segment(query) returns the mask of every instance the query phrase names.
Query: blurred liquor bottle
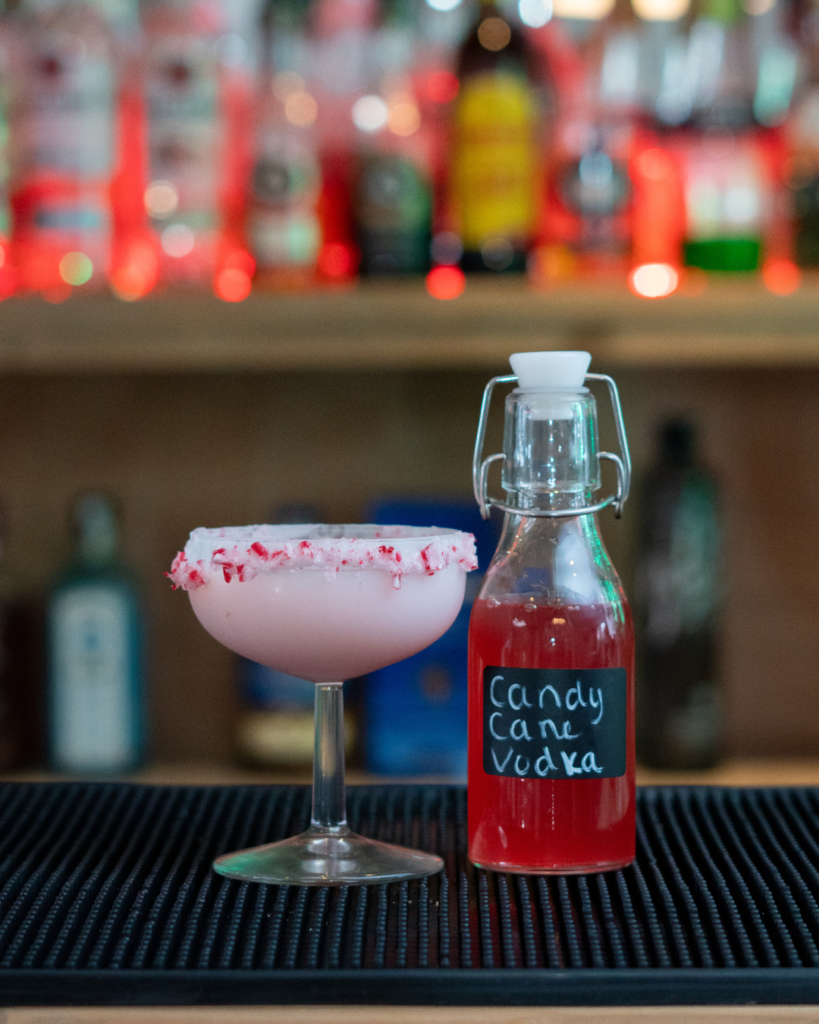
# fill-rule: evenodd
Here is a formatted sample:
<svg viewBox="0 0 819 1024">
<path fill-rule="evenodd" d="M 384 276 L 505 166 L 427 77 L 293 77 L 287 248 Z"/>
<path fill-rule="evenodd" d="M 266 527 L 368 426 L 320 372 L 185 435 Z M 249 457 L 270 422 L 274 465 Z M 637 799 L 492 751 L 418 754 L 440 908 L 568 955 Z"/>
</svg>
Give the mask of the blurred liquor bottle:
<svg viewBox="0 0 819 1024">
<path fill-rule="evenodd" d="M 720 529 L 717 486 L 712 475 L 697 461 L 693 426 L 686 420 L 674 420 L 663 425 L 659 437 L 659 460 L 644 484 L 638 535 L 635 592 L 637 651 L 637 751 L 643 765 L 671 769 L 700 769 L 716 764 L 722 749 L 722 699 L 718 660 L 720 597 Z"/>
<path fill-rule="evenodd" d="M 756 270 L 761 263 L 762 244 L 772 206 L 772 183 L 758 131 L 754 126 L 753 107 L 756 84 L 756 66 L 748 20 L 735 0 L 704 0 L 701 11 L 690 31 L 687 59 L 691 81 L 689 87 L 691 110 L 687 131 L 681 136 L 680 145 L 684 174 L 687 223 L 685 247 L 685 263 L 708 271 L 743 272 Z"/>
<path fill-rule="evenodd" d="M 17 36 L 13 20 L 8 11 L 6 4 L 0 4 L 0 300 L 14 293 L 17 286 L 17 275 L 12 264 L 10 242 L 12 222 L 10 200 L 10 171 L 11 163 L 10 130 L 11 105 L 13 92 L 12 73 L 13 69 L 12 54 L 17 42 Z"/>
<path fill-rule="evenodd" d="M 316 282 L 322 235 L 320 203 L 322 182 L 316 126 L 319 105 L 310 89 L 311 68 L 308 43 L 308 4 L 303 0 L 268 0 L 263 19 L 263 42 L 255 133 L 255 153 L 249 213 L 249 233 L 252 252 L 256 262 L 256 284 L 263 288 L 287 289 L 308 287 Z"/>
<path fill-rule="evenodd" d="M 464 250 L 462 264 L 465 271 L 523 271 L 537 220 L 541 156 L 538 133 L 539 119 L 535 59 L 520 30 L 491 3 L 482 5 L 475 25 L 461 48 L 457 66 L 460 88 L 453 115 L 453 144 L 450 185 L 453 205 Z"/>
<path fill-rule="evenodd" d="M 586 44 L 587 73 L 591 79 L 587 92 L 588 100 L 585 108 L 576 103 L 572 110 L 573 119 L 562 124 L 561 137 L 564 159 L 558 170 L 556 185 L 565 209 L 576 218 L 574 248 L 581 270 L 589 274 L 624 273 L 629 253 L 632 193 L 628 164 L 634 148 L 636 120 L 639 106 L 640 75 L 645 71 L 641 57 L 641 39 L 638 23 L 629 0 L 618 0 L 610 14 L 600 22 Z"/>
<path fill-rule="evenodd" d="M 44 753 L 42 656 L 43 652 L 42 605 L 27 590 L 21 580 L 9 569 L 7 555 L 9 536 L 9 518 L 5 507 L 0 506 L 0 770 L 42 764 Z"/>
<path fill-rule="evenodd" d="M 254 167 L 254 120 L 261 54 L 259 28 L 264 4 L 263 0 L 218 0 L 220 33 L 215 43 L 219 65 L 220 109 L 224 125 L 224 150 L 220 157 L 219 178 L 219 210 L 221 225 L 218 237 L 213 291 L 223 301 L 240 302 L 250 294 L 255 267 L 247 236 L 248 184 Z"/>
<path fill-rule="evenodd" d="M 309 771 L 313 761 L 314 745 L 314 708 L 315 684 L 238 656 L 236 660 L 236 674 L 238 686 L 238 707 L 233 729 L 235 753 L 239 761 L 251 767 L 284 772 Z M 310 503 L 280 505 L 271 513 L 270 522 L 292 524 L 321 522 L 321 511 Z M 345 745 L 348 756 L 353 753 L 358 732 L 357 725 L 358 717 L 356 703 L 355 686 L 347 683 L 345 690 Z"/>
<path fill-rule="evenodd" d="M 250 160 L 250 94 L 241 67 L 248 45 L 238 32 L 230 32 L 224 4 L 210 0 L 146 0 L 141 9 L 146 51 L 144 76 L 147 116 L 149 181 L 144 198 L 160 255 L 160 280 L 173 285 L 213 285 L 222 298 L 244 298 L 249 290 L 253 263 L 243 244 L 243 207 Z M 221 271 L 235 271 L 225 279 L 226 289 L 221 287 Z"/>
<path fill-rule="evenodd" d="M 48 689 L 49 761 L 55 770 L 71 773 L 120 773 L 137 767 L 144 752 L 145 702 L 141 644 L 141 617 L 136 586 L 120 559 L 118 521 L 110 498 L 94 491 L 80 496 L 73 506 L 75 545 L 74 556 L 50 595 L 47 614 L 48 636 Z"/>
<path fill-rule="evenodd" d="M 354 201 L 357 240 L 361 254 L 361 274 L 376 277 L 422 274 L 429 268 L 432 216 L 432 141 L 428 125 L 423 122 L 415 73 L 420 40 L 416 15 L 419 5 L 412 0 L 383 0 L 381 7 L 382 22 L 372 34 L 369 105 L 382 112 L 360 135 Z"/>
<path fill-rule="evenodd" d="M 384 100 L 369 91 L 379 56 L 375 35 L 378 19 L 378 0 L 313 0 L 310 9 L 309 59 L 311 63 L 310 92 L 317 101 L 316 127 L 320 157 L 322 185 L 320 204 L 322 239 L 318 257 L 319 278 L 326 285 L 348 286 L 356 279 L 360 263 L 360 252 L 356 239 L 354 203 L 357 173 L 357 157 L 362 139 L 385 124 Z"/>
<path fill-rule="evenodd" d="M 556 10 L 564 11 L 559 28 L 574 49 L 576 68 L 572 68 L 565 60 L 554 60 L 560 100 L 559 113 L 549 149 L 543 215 L 538 232 L 538 247 L 529 264 L 533 279 L 546 283 L 579 274 L 594 276 L 625 273 L 629 253 L 632 194 L 628 165 L 633 153 L 643 67 L 639 26 L 628 0 L 601 3 L 573 2 L 557 3 Z"/>
<path fill-rule="evenodd" d="M 138 0 L 93 0 L 105 18 L 114 40 L 117 69 L 117 97 L 118 115 L 115 141 L 115 167 L 110 190 L 113 232 L 110 277 L 111 288 L 118 297 L 126 301 L 133 301 L 146 295 L 156 285 L 159 266 L 158 253 L 147 221 L 144 198 L 147 181 L 147 147 L 145 107 L 142 78 L 143 38 L 139 21 Z"/>
<path fill-rule="evenodd" d="M 679 277 L 678 273 L 682 260 L 686 221 L 681 162 L 668 143 L 676 126 L 690 116 L 691 106 L 685 87 L 685 77 L 689 0 L 633 0 L 633 7 L 639 19 L 638 36 L 639 62 L 636 80 L 636 121 L 638 125 L 629 166 L 632 193 L 631 216 L 631 243 L 632 285 L 639 294 L 663 295 L 675 290 Z M 641 267 L 643 275 L 649 272 L 650 278 L 635 288 Z M 611 85 L 616 83 L 616 75 L 609 74 Z"/>
<path fill-rule="evenodd" d="M 812 2 L 795 4 L 797 28 L 806 79 L 786 128 L 790 157 L 787 175 L 794 226 L 794 256 L 797 263 L 804 267 L 819 267 L 819 5 Z"/>
<path fill-rule="evenodd" d="M 68 297 L 73 287 L 103 285 L 110 271 L 113 230 L 110 199 L 118 135 L 118 86 L 114 39 L 99 9 L 84 0 L 28 0 L 22 5 L 14 54 L 14 93 L 11 131 L 13 156 L 11 190 L 13 217 L 13 256 L 22 290 L 39 291 L 56 302 Z"/>
</svg>

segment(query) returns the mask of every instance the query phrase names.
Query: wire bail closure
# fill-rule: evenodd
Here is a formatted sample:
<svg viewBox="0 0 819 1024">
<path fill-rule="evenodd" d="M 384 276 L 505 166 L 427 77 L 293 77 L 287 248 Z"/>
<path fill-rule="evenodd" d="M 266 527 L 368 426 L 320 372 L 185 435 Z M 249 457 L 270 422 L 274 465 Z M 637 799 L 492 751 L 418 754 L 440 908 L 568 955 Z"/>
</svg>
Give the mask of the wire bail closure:
<svg viewBox="0 0 819 1024">
<path fill-rule="evenodd" d="M 565 518 L 598 512 L 611 505 L 616 518 L 620 518 L 630 490 L 632 468 L 619 393 L 614 380 L 608 375 L 587 372 L 583 381 L 602 381 L 606 383 L 610 396 L 621 455 L 605 451 L 597 453 L 598 460 L 607 460 L 614 463 L 617 473 L 617 486 L 616 493 L 595 504 L 580 508 L 558 509 L 520 508 L 506 504 L 498 499 L 488 496 L 488 473 L 492 464 L 505 458 L 504 454 L 498 453 L 482 459 L 489 410 L 493 391 L 497 384 L 518 383 L 517 375 L 494 376 L 486 385 L 483 396 L 473 459 L 473 490 L 483 520 L 489 517 L 491 507 L 496 507 L 505 512 L 517 515 L 548 518 Z"/>
</svg>

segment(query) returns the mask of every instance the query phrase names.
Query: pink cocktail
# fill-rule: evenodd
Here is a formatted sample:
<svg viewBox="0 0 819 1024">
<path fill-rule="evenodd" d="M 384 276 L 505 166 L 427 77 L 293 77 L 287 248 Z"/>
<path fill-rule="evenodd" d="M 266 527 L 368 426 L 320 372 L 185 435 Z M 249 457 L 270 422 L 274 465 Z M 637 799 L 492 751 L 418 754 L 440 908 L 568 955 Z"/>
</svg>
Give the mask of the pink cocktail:
<svg viewBox="0 0 819 1024">
<path fill-rule="evenodd" d="M 463 600 L 466 572 L 477 566 L 472 536 L 451 530 L 369 525 L 293 525 L 194 530 L 169 574 L 174 584 L 187 590 L 196 616 L 213 636 L 230 649 L 250 659 L 316 683 L 316 733 L 313 782 L 313 811 L 309 830 L 297 837 L 218 858 L 214 868 L 230 878 L 281 884 L 363 884 L 419 877 L 441 870 L 440 857 L 355 836 L 345 822 L 342 682 L 411 656 L 438 639 L 455 620 Z"/>
</svg>

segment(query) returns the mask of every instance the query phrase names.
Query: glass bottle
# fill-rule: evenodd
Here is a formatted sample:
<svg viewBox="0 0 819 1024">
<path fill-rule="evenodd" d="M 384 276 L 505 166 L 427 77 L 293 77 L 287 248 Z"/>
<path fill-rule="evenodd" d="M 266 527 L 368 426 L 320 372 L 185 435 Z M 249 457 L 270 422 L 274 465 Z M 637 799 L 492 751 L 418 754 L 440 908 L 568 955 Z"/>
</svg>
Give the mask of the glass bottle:
<svg viewBox="0 0 819 1024">
<path fill-rule="evenodd" d="M 40 291 L 52 301 L 63 301 L 75 286 L 102 287 L 110 270 L 113 231 L 110 191 L 116 168 L 116 143 L 118 127 L 117 80 L 114 39 L 97 6 L 83 0 L 31 0 L 22 7 L 14 56 L 14 95 L 11 124 L 12 162 L 10 189 L 13 218 L 12 252 L 23 291 Z"/>
<path fill-rule="evenodd" d="M 420 76 L 419 58 L 423 49 L 416 18 L 417 6 L 406 0 L 390 0 L 381 4 L 382 21 L 373 35 L 374 63 L 371 73 L 386 105 L 386 122 L 379 131 L 361 134 L 353 199 L 357 240 L 361 253 L 361 274 L 376 277 L 422 274 L 429 269 L 432 214 L 432 157 L 433 139 L 421 111 L 420 92 L 416 86 Z"/>
<path fill-rule="evenodd" d="M 753 123 L 756 68 L 748 22 L 736 0 L 704 0 L 690 31 L 687 57 L 692 105 L 690 122 L 680 139 L 687 223 L 684 256 L 686 265 L 709 271 L 740 273 L 756 270 L 760 264 L 772 206 L 771 177 L 758 130 Z"/>
<path fill-rule="evenodd" d="M 627 495 L 631 468 L 614 381 L 605 378 L 614 400 L 622 458 L 597 451 L 596 400 L 583 384 L 590 358 L 586 352 L 519 353 L 510 358 L 517 377 L 496 378 L 492 383 L 517 380 L 518 386 L 506 400 L 504 455 L 480 461 L 488 400 L 485 396 L 475 460 L 476 495 L 484 513 L 494 504 L 506 512 L 501 538 L 472 611 L 469 641 L 469 857 L 477 865 L 495 870 L 535 873 L 575 873 L 610 870 L 629 864 L 635 853 L 634 640 L 629 605 L 599 533 L 595 512 L 612 503 L 618 513 Z M 600 482 L 599 458 L 610 458 L 618 467 L 618 494 L 593 504 Z M 486 473 L 492 461 L 502 458 L 506 503 L 486 497 Z"/>
<path fill-rule="evenodd" d="M 307 44 L 307 5 L 300 0 L 267 0 L 263 23 L 262 73 L 257 105 L 254 164 L 249 203 L 249 235 L 256 266 L 256 285 L 273 290 L 305 289 L 316 284 L 318 255 L 322 240 L 321 211 L 321 191 L 322 181 L 316 125 L 318 105 L 311 91 L 309 51 Z"/>
<path fill-rule="evenodd" d="M 144 81 L 148 146 L 148 185 L 145 191 L 145 203 L 160 261 L 160 279 L 170 285 L 208 285 L 215 275 L 224 221 L 221 199 L 228 153 L 218 47 L 222 26 L 219 7 L 195 5 L 191 0 L 148 0 L 140 7 L 145 40 L 145 62 Z"/>
<path fill-rule="evenodd" d="M 452 201 L 463 244 L 462 267 L 468 271 L 523 271 L 535 228 L 539 190 L 538 106 L 535 88 L 534 58 L 520 30 L 506 19 L 492 3 L 484 3 L 474 28 L 461 48 L 457 70 L 461 88 L 455 105 L 451 180 Z"/>
<path fill-rule="evenodd" d="M 638 627 L 638 692 L 637 746 L 640 762 L 655 768 L 679 769 L 702 769 L 715 765 L 721 753 L 721 698 L 718 669 L 719 573 L 720 536 L 717 483 L 696 457 L 693 425 L 685 419 L 666 422 L 660 432 L 660 458 L 645 483 L 638 543 L 635 614 Z"/>
<path fill-rule="evenodd" d="M 103 494 L 91 492 L 79 497 L 72 514 L 77 534 L 73 561 L 51 594 L 47 614 L 49 655 L 48 668 L 49 761 L 56 770 L 74 773 L 117 773 L 135 768 L 142 758 L 144 725 L 144 698 L 141 666 L 140 617 L 135 584 L 121 563 L 118 552 L 119 532 L 116 516 L 110 500 Z"/>
</svg>

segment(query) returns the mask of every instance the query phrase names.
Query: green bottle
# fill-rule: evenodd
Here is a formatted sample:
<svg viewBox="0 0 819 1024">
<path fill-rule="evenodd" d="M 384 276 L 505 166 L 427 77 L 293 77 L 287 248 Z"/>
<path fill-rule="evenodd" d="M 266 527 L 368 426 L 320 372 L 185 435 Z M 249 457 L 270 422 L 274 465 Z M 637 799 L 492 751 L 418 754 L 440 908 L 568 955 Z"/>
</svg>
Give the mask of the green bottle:
<svg viewBox="0 0 819 1024">
<path fill-rule="evenodd" d="M 722 743 L 721 683 L 719 674 L 720 578 L 720 529 L 717 483 L 696 456 L 693 427 L 686 419 L 667 422 L 660 431 L 660 459 L 643 486 L 637 553 L 634 608 L 637 643 L 637 755 L 640 762 L 650 767 L 681 770 L 709 768 L 719 760 Z"/>
<path fill-rule="evenodd" d="M 47 613 L 48 643 L 48 690 L 49 762 L 55 770 L 75 774 L 115 774 L 135 769 L 142 759 L 144 738 L 144 695 L 141 649 L 141 620 L 136 585 L 119 558 L 119 524 L 109 497 L 93 491 L 80 496 L 74 504 L 75 550 L 72 560 L 50 595 Z"/>
<path fill-rule="evenodd" d="M 699 68 L 693 86 L 691 127 L 693 131 L 685 142 L 687 230 L 684 252 L 685 265 L 718 272 L 749 272 L 758 269 L 761 261 L 762 222 L 767 202 L 768 186 L 754 129 L 753 110 L 756 65 L 748 27 L 737 0 L 707 0 L 689 35 L 689 60 Z"/>
<path fill-rule="evenodd" d="M 360 136 L 357 174 L 353 198 L 356 238 L 361 254 L 361 274 L 372 277 L 397 276 L 424 274 L 429 268 L 433 200 L 429 156 L 423 138 L 425 129 L 419 105 L 412 86 L 412 75 L 420 47 L 416 6 L 408 0 L 387 0 L 381 7 L 382 22 L 372 34 L 372 46 L 377 57 L 374 63 L 389 66 L 396 88 L 384 96 L 390 111 L 387 124 L 378 132 Z M 373 89 L 382 87 L 372 81 Z"/>
</svg>

